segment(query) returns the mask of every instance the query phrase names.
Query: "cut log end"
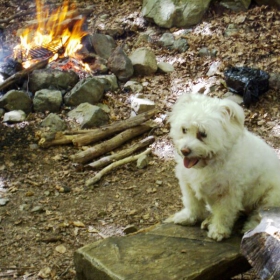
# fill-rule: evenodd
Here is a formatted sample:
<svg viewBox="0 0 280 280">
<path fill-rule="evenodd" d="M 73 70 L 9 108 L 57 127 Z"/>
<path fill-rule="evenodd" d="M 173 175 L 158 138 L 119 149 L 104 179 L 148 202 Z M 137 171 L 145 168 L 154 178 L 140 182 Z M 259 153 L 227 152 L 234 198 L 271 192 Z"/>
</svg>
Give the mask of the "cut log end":
<svg viewBox="0 0 280 280">
<path fill-rule="evenodd" d="M 262 219 L 259 225 L 254 229 L 244 234 L 241 245 L 241 251 L 253 268 L 257 274 L 261 279 L 265 279 L 276 280 L 280 279 L 280 267 L 279 263 L 280 255 L 280 208 L 276 207 L 274 207 L 261 211 L 261 215 Z"/>
</svg>

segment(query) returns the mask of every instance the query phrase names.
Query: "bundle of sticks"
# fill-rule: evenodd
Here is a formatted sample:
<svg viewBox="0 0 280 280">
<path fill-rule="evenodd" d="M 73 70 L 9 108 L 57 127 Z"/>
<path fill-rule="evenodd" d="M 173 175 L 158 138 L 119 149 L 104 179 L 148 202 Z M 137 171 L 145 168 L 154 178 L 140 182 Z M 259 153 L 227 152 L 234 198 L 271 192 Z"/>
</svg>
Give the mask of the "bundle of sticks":
<svg viewBox="0 0 280 280">
<path fill-rule="evenodd" d="M 151 152 L 149 148 L 140 154 L 132 155 L 135 152 L 153 143 L 155 139 L 153 136 L 149 136 L 128 148 L 116 153 L 102 157 L 96 161 L 91 161 L 118 148 L 123 144 L 136 137 L 152 130 L 157 126 L 153 121 L 149 120 L 157 111 L 154 109 L 128 119 L 116 122 L 112 124 L 89 130 L 66 131 L 53 133 L 48 133 L 41 131 L 36 132 L 36 137 L 39 138 L 39 146 L 45 148 L 56 145 L 71 144 L 80 147 L 98 142 L 97 144 L 84 150 L 78 152 L 69 158 L 74 162 L 80 164 L 86 164 L 87 168 L 97 169 L 106 166 L 92 178 L 87 181 L 85 185 L 89 186 L 95 184 L 103 176 L 118 166 L 136 160 L 142 156 Z"/>
</svg>

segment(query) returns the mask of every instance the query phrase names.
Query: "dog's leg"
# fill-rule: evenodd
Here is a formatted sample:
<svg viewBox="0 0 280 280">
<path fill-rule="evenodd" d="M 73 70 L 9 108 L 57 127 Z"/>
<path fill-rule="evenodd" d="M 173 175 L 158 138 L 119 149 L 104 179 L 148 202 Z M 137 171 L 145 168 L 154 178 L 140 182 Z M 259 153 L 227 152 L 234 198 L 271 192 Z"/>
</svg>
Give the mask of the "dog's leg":
<svg viewBox="0 0 280 280">
<path fill-rule="evenodd" d="M 174 222 L 175 224 L 188 225 L 193 225 L 197 222 L 202 220 L 206 217 L 207 213 L 206 209 L 205 204 L 202 200 L 198 200 L 195 196 L 194 192 L 193 191 L 189 186 L 184 186 L 183 189 L 181 185 L 181 187 L 183 196 L 182 199 L 184 207 L 183 209 L 172 216 L 165 220 L 166 223 L 170 222 Z"/>
<path fill-rule="evenodd" d="M 241 205 L 236 205 L 236 200 L 233 198 L 228 196 L 221 199 L 213 205 L 211 206 L 212 214 L 210 220 L 206 220 L 206 224 L 202 223 L 202 227 L 207 225 L 208 229 L 208 237 L 218 241 L 220 241 L 226 238 L 230 237 L 230 236 L 234 223 L 238 217 L 239 211 L 242 208 Z"/>
</svg>

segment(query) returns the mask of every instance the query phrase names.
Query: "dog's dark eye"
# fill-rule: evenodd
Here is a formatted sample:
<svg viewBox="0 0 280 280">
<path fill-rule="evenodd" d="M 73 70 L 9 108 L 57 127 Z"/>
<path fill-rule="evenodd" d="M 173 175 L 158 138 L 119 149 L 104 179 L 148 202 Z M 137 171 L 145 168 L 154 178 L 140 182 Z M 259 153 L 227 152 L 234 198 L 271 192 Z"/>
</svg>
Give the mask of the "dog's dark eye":
<svg viewBox="0 0 280 280">
<path fill-rule="evenodd" d="M 182 128 L 182 133 L 185 134 L 187 133 L 187 129 L 186 128 Z"/>
<path fill-rule="evenodd" d="M 198 131 L 197 133 L 197 137 L 199 140 L 203 140 L 202 139 L 207 137 L 207 134 L 204 132 Z"/>
</svg>

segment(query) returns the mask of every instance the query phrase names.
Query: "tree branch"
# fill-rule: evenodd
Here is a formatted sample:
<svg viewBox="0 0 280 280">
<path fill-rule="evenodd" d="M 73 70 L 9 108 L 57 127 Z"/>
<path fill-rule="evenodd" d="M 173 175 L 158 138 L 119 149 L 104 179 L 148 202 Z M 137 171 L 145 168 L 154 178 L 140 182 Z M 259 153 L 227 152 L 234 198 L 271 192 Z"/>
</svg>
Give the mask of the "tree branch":
<svg viewBox="0 0 280 280">
<path fill-rule="evenodd" d="M 147 150 L 137 155 L 131 156 L 115 162 L 106 167 L 99 172 L 92 178 L 87 180 L 86 182 L 86 186 L 88 187 L 94 184 L 100 180 L 103 176 L 111 171 L 115 168 L 119 166 L 136 160 L 142 156 L 145 155 L 149 154 L 151 152 L 151 148 L 148 148 Z"/>
<path fill-rule="evenodd" d="M 149 145 L 155 141 L 155 140 L 154 136 L 148 136 L 148 137 L 135 144 L 131 147 L 127 149 L 123 150 L 118 153 L 104 157 L 103 157 L 100 159 L 87 165 L 87 167 L 94 169 L 100 168 L 109 164 L 115 161 L 126 157 L 136 151 L 140 149 Z"/>
<path fill-rule="evenodd" d="M 143 123 L 152 117 L 157 111 L 154 109 L 149 111 L 148 111 L 131 118 L 125 120 L 119 121 L 107 126 L 105 126 L 92 130 L 88 133 L 79 135 L 73 139 L 73 144 L 77 146 L 83 146 L 99 141 L 116 133 L 132 127 L 134 127 Z"/>
<path fill-rule="evenodd" d="M 84 151 L 79 152 L 76 154 L 69 157 L 75 162 L 80 163 L 84 163 L 88 162 L 94 158 L 111 151 L 118 147 L 129 140 L 137 136 L 142 134 L 147 131 L 151 129 L 151 125 L 150 125 L 146 123 L 146 124 L 128 129 L 114 137 L 106 141 L 96 145 Z"/>
</svg>

